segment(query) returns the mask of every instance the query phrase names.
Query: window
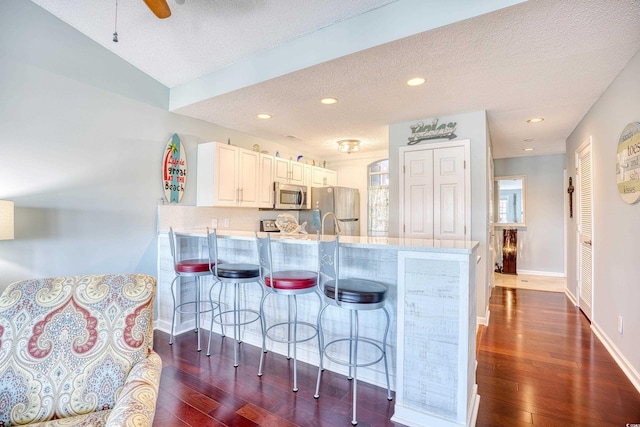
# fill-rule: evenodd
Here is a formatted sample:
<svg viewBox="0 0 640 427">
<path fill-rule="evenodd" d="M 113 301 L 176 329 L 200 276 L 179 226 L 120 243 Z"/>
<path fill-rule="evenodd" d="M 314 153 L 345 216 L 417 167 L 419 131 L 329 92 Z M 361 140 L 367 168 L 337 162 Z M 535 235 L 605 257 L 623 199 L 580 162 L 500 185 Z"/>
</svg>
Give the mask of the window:
<svg viewBox="0 0 640 427">
<path fill-rule="evenodd" d="M 370 164 L 368 168 L 368 235 L 373 236 L 383 236 L 388 234 L 389 212 L 389 163 L 387 158 Z"/>
</svg>

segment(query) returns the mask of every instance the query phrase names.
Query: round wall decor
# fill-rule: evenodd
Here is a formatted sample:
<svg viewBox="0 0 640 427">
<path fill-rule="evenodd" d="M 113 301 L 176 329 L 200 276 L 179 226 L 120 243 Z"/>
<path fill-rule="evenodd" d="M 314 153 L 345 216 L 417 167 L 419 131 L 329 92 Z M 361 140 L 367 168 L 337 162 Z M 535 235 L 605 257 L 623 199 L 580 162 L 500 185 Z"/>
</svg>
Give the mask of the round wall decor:
<svg viewBox="0 0 640 427">
<path fill-rule="evenodd" d="M 616 173 L 618 192 L 623 201 L 629 204 L 634 204 L 640 200 L 640 122 L 634 122 L 628 124 L 624 129 L 619 139 L 617 148 Z"/>
</svg>

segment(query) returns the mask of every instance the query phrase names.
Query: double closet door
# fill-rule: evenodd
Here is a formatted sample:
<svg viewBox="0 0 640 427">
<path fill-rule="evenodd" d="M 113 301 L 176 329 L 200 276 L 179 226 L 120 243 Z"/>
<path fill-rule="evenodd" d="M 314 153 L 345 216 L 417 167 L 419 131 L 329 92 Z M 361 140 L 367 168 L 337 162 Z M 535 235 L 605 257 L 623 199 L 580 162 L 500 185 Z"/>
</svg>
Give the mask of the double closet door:
<svg viewBox="0 0 640 427">
<path fill-rule="evenodd" d="M 400 201 L 402 222 L 400 232 L 401 236 L 409 238 L 448 239 L 468 239 L 470 235 L 469 223 L 470 219 L 470 176 L 469 165 L 470 149 L 469 140 L 442 143 L 427 144 L 419 146 L 404 147 L 400 149 Z"/>
</svg>

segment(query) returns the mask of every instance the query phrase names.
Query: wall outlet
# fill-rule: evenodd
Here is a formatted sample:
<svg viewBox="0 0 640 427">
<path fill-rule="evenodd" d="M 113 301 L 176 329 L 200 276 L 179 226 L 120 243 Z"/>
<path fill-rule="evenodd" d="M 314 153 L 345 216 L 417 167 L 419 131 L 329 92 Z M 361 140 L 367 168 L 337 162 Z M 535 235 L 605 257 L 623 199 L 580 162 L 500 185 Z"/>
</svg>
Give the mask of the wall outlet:
<svg viewBox="0 0 640 427">
<path fill-rule="evenodd" d="M 224 218 L 223 223 L 223 227 L 228 228 L 229 228 L 229 218 Z"/>
<path fill-rule="evenodd" d="M 218 224 L 217 219 L 212 219 L 211 222 L 211 227 L 214 229 L 216 229 Z"/>
<path fill-rule="evenodd" d="M 623 334 L 623 320 L 622 316 L 618 316 L 617 328 L 619 333 L 622 334 Z"/>
</svg>

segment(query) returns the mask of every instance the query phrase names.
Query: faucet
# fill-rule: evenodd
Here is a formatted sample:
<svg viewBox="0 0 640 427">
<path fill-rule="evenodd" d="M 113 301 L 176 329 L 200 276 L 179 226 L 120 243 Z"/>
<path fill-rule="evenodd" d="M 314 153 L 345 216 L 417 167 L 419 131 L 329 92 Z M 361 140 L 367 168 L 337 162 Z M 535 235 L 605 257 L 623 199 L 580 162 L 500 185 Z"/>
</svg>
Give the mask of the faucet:
<svg viewBox="0 0 640 427">
<path fill-rule="evenodd" d="M 323 215 L 321 225 L 321 235 L 324 235 L 324 226 L 325 220 L 327 216 L 331 216 L 333 218 L 334 226 L 336 231 L 336 235 L 340 234 L 341 230 L 336 216 L 333 212 L 328 212 Z"/>
</svg>

